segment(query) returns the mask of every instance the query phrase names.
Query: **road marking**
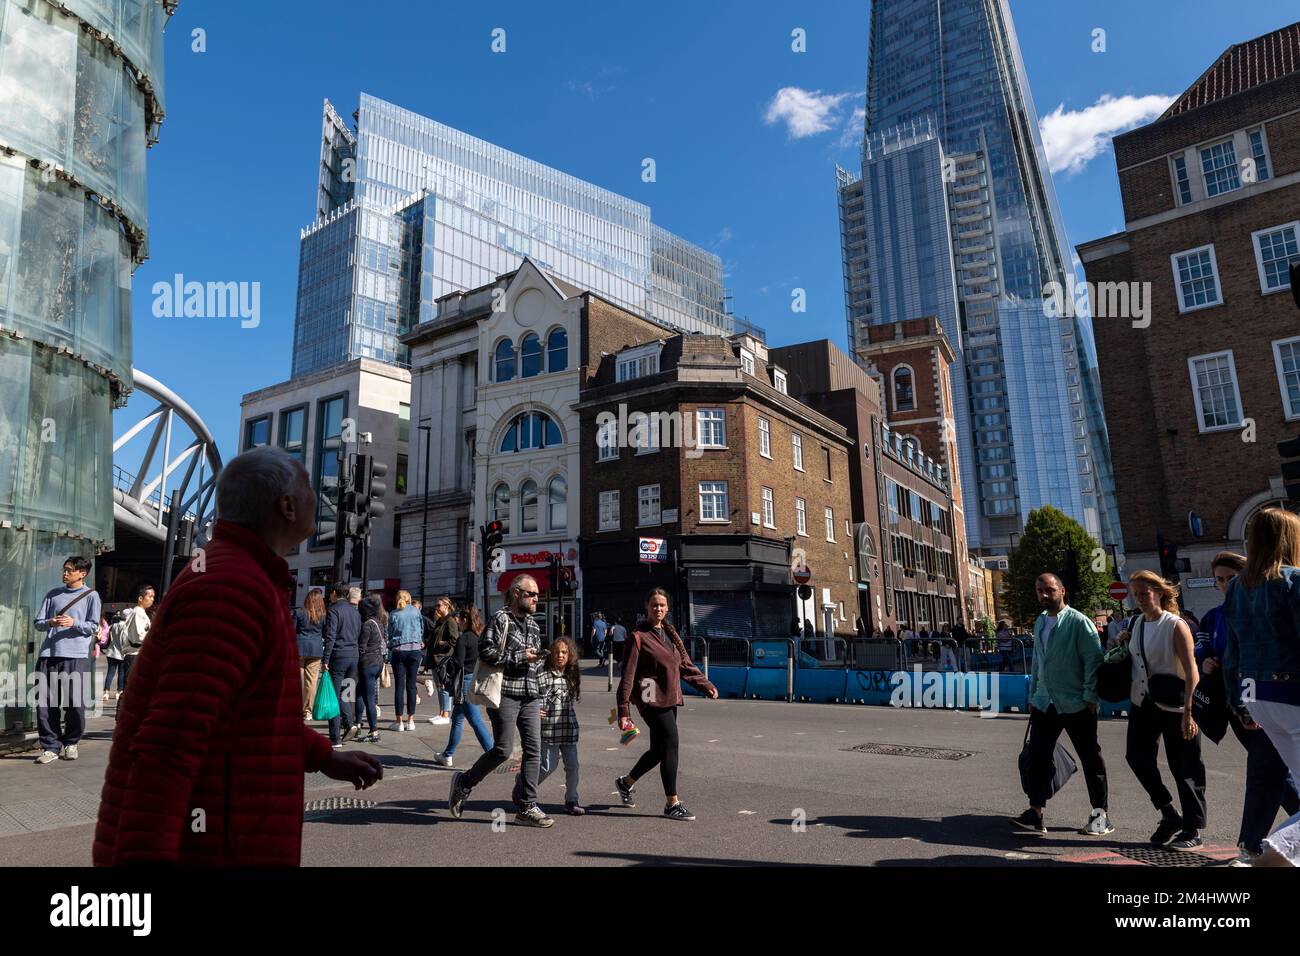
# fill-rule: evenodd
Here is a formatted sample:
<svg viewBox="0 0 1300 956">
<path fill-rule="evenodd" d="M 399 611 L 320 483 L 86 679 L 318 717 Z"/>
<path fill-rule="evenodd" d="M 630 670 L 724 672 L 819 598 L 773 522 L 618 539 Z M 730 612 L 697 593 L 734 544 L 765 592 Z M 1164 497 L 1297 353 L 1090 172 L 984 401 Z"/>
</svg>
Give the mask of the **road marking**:
<svg viewBox="0 0 1300 956">
<path fill-rule="evenodd" d="M 835 732 L 840 733 L 845 733 L 848 731 L 842 730 L 838 730 Z"/>
<path fill-rule="evenodd" d="M 757 811 L 749 810 L 740 810 L 737 814 L 744 815 L 753 815 L 757 813 Z"/>
<path fill-rule="evenodd" d="M 762 739 L 764 735 L 753 735 L 753 739 Z"/>
<path fill-rule="evenodd" d="M 706 742 L 714 743 L 712 742 L 719 742 L 719 740 L 717 739 L 711 739 Z"/>
<path fill-rule="evenodd" d="M 794 735 L 806 735 L 806 732 L 794 732 Z"/>
<path fill-rule="evenodd" d="M 1023 860 L 1032 859 L 1032 855 L 1028 854 L 1016 852 L 1009 852 L 1005 854 L 1005 858 L 1011 860 Z"/>
<path fill-rule="evenodd" d="M 616 751 L 619 749 L 616 747 L 609 747 L 604 749 L 606 749 L 606 751 Z"/>
</svg>

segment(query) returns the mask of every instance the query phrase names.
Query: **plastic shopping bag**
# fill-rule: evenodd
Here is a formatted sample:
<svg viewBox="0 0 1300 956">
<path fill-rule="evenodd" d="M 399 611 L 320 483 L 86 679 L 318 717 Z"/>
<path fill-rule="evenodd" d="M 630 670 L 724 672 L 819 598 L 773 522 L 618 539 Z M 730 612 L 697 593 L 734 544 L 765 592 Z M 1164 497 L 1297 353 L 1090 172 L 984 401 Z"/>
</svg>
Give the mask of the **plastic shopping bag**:
<svg viewBox="0 0 1300 956">
<path fill-rule="evenodd" d="M 340 710 L 338 697 L 334 688 L 332 679 L 328 672 L 322 672 L 318 685 L 315 699 L 313 703 L 312 715 L 315 720 L 331 720 L 340 716 Z"/>
</svg>

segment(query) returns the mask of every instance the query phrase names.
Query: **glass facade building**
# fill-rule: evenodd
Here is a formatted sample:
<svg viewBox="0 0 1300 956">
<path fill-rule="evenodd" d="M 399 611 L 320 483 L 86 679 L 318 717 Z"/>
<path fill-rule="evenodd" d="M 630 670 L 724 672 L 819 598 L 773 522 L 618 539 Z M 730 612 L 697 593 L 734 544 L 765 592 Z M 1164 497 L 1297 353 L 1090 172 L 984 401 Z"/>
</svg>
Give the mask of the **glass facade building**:
<svg viewBox="0 0 1300 956">
<path fill-rule="evenodd" d="M 409 359 L 397 336 L 436 314 L 436 300 L 447 293 L 483 286 L 517 267 L 525 256 L 560 278 L 677 329 L 730 334 L 735 322 L 724 310 L 721 259 L 653 224 L 648 207 L 364 93 L 351 130 L 326 101 L 316 221 L 302 232 L 293 376 L 305 374 L 360 356 L 404 364 Z"/>
<path fill-rule="evenodd" d="M 0 352 L 0 686 L 23 689 L 39 646 L 32 622 L 44 592 L 60 584 L 60 565 L 71 554 L 92 558 L 113 545 L 111 408 L 122 405 L 132 387 L 130 277 L 146 251 L 146 146 L 154 142 L 163 116 L 162 45 L 164 27 L 176 3 L 151 0 L 0 0 L 0 175 Z M 0 700 L 0 738 L 28 731 L 35 717 L 24 701 Z"/>
<path fill-rule="evenodd" d="M 856 355 L 862 326 L 937 315 L 960 358 L 952 373 L 969 545 L 985 552 L 1004 552 L 1034 507 L 1049 503 L 1075 518 L 1104 544 L 1121 541 L 1089 316 L 1057 316 L 1046 304 L 1051 283 L 1066 284 L 1068 246 L 1039 134 L 1037 119 L 1006 0 L 877 0 L 872 4 L 866 122 L 861 174 L 837 170 L 849 345 Z"/>
</svg>

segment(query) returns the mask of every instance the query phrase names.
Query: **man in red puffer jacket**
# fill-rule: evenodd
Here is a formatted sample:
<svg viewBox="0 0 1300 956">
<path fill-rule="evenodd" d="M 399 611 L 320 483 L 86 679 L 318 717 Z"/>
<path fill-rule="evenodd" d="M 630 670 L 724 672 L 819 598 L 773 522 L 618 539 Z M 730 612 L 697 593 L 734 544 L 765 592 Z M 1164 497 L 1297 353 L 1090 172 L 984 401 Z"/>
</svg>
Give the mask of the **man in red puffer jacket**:
<svg viewBox="0 0 1300 956">
<path fill-rule="evenodd" d="M 133 671 L 131 694 L 124 697 L 113 738 L 93 846 L 95 866 L 153 863 L 231 866 L 296 866 L 300 863 L 305 772 L 320 772 L 364 789 L 382 777 L 382 766 L 372 755 L 334 751 L 328 740 L 303 724 L 298 651 L 288 603 L 294 581 L 282 556 L 314 531 L 315 499 L 304 467 L 281 449 L 265 445 L 239 456 L 225 466 L 217 485 L 217 521 L 211 542 L 195 556 L 166 594 Z"/>
</svg>

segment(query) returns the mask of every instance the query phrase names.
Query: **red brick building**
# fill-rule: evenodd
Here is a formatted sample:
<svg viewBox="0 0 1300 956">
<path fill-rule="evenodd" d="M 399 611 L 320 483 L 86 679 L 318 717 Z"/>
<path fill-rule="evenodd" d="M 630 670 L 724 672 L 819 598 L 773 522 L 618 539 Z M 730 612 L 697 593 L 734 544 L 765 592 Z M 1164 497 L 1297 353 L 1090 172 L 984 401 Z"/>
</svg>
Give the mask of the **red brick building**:
<svg viewBox="0 0 1300 956">
<path fill-rule="evenodd" d="M 951 493 L 946 468 L 924 453 L 927 435 L 936 445 L 943 425 L 918 421 L 922 407 L 916 403 L 908 411 L 917 413 L 906 435 L 914 440 L 909 451 L 899 425 L 893 434 L 886 428 L 880 383 L 827 339 L 771 350 L 772 361 L 786 370 L 792 395 L 845 427 L 856 448 L 849 460 L 854 529 L 858 558 L 858 613 L 869 632 L 888 627 L 896 631 L 902 622 L 934 629 L 971 618 L 974 605 L 968 598 L 967 554 L 963 519 Z M 920 395 L 933 395 L 952 412 L 945 365 L 931 365 L 931 352 L 947 345 L 924 338 L 925 320 L 909 332 L 923 337 L 903 344 L 914 352 L 898 352 L 898 363 L 910 361 L 913 369 L 925 371 L 912 381 L 921 383 Z M 902 387 L 909 387 L 904 375 L 899 376 Z M 895 365 L 887 360 L 885 369 L 892 372 Z M 918 520 L 911 518 L 914 505 Z"/>
<path fill-rule="evenodd" d="M 1300 317 L 1289 293 L 1287 262 L 1300 257 L 1300 27 L 1300 23 L 1228 48 L 1156 121 L 1113 139 L 1125 220 L 1125 231 L 1078 246 L 1092 293 L 1094 326 L 1128 569 L 1158 568 L 1157 535 L 1177 545 L 1191 564 L 1185 592 L 1188 607 L 1199 613 L 1220 600 L 1210 584 L 1209 560 L 1220 548 L 1242 549 L 1245 524 L 1254 512 L 1283 498 L 1275 441 L 1300 433 Z M 1198 540 L 1189 531 L 1189 512 L 1200 517 L 1204 533 Z"/>
<path fill-rule="evenodd" d="M 788 636 L 796 616 L 820 635 L 852 636 L 857 608 L 849 460 L 854 448 L 845 428 L 787 395 L 785 371 L 768 363 L 765 346 L 750 335 L 735 338 L 694 334 L 674 336 L 608 353 L 576 406 L 581 421 L 582 527 L 581 549 L 585 607 L 630 618 L 641 612 L 648 588 L 661 585 L 674 596 L 674 620 L 694 635 L 711 638 Z M 791 566 L 801 555 L 812 576 L 809 597 L 800 599 L 792 582 Z M 666 540 L 665 561 L 647 564 L 640 560 L 641 537 Z"/>
</svg>

